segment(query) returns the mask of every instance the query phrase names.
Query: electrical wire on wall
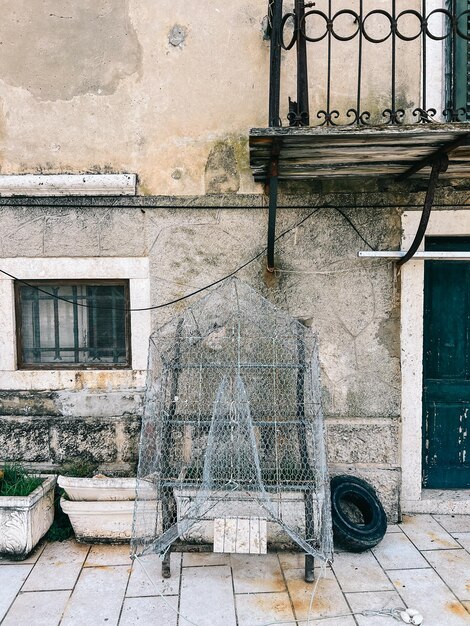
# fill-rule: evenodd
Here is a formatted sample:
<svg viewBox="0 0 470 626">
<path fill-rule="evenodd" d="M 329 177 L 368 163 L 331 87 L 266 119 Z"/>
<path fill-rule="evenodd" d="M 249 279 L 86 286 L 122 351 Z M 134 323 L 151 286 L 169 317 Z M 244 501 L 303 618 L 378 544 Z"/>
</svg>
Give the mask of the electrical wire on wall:
<svg viewBox="0 0 470 626">
<path fill-rule="evenodd" d="M 61 301 L 80 307 L 92 309 L 121 311 L 130 312 L 138 312 L 154 310 L 168 307 L 190 298 L 215 286 L 230 278 L 261 257 L 267 251 L 266 245 L 261 251 L 228 274 L 207 285 L 195 290 L 190 293 L 165 303 L 141 308 L 113 307 L 106 307 L 79 302 L 75 302 L 49 292 L 36 285 L 34 285 L 25 280 L 21 279 L 6 271 L 0 268 L 0 273 L 5 275 L 12 279 L 41 293 L 43 293 L 54 299 Z M 324 207 L 315 207 L 313 211 L 277 236 L 275 241 L 280 240 L 306 222 Z M 329 207 L 337 211 L 344 219 L 360 238 L 371 250 L 376 251 L 376 249 L 366 240 L 352 221 L 342 210 L 336 207 Z"/>
</svg>

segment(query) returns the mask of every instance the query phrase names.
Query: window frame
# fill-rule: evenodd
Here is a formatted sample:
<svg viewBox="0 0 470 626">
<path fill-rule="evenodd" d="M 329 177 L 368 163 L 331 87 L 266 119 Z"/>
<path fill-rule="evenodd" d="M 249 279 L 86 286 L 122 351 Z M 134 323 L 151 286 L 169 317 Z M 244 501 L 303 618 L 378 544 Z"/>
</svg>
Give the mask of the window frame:
<svg viewBox="0 0 470 626">
<path fill-rule="evenodd" d="M 46 279 L 21 281 L 23 280 L 14 281 L 14 295 L 16 330 L 16 348 L 17 370 L 25 370 L 132 370 L 132 345 L 130 303 L 130 279 L 83 279 Z M 125 308 L 124 319 L 125 329 L 124 333 L 126 352 L 126 363 L 100 363 L 95 361 L 90 363 L 79 363 L 69 362 L 61 363 L 52 361 L 44 363 L 25 363 L 23 359 L 22 322 L 22 313 L 20 288 L 26 284 L 31 286 L 52 285 L 63 286 L 61 285 L 124 286 Z"/>
</svg>

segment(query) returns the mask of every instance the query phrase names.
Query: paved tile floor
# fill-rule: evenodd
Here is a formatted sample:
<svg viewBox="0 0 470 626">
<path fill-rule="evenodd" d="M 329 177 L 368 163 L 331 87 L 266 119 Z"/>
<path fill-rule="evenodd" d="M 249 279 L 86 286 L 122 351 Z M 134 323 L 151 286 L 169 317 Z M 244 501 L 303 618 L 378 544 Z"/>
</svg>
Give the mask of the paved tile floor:
<svg viewBox="0 0 470 626">
<path fill-rule="evenodd" d="M 305 583 L 302 577 L 303 555 L 287 552 L 271 553 L 265 556 L 224 555 L 208 553 L 172 553 L 172 578 L 163 581 L 160 575 L 160 563 L 157 557 L 146 557 L 142 561 L 150 576 L 151 582 L 140 563 L 130 563 L 128 546 L 84 545 L 71 540 L 60 543 L 44 543 L 26 560 L 20 563 L 0 559 L 0 622 L 2 626 L 93 626 L 98 625 L 119 626 L 254 626 L 282 624 L 296 626 L 308 623 L 313 626 L 391 626 L 399 623 L 393 617 L 360 614 L 364 611 L 407 606 L 418 609 L 424 616 L 424 626 L 470 626 L 470 516 L 419 515 L 405 517 L 402 524 L 390 527 L 382 543 L 371 551 L 361 554 L 337 553 L 332 567 L 328 567 L 320 579 L 309 615 L 313 586 Z"/>
</svg>

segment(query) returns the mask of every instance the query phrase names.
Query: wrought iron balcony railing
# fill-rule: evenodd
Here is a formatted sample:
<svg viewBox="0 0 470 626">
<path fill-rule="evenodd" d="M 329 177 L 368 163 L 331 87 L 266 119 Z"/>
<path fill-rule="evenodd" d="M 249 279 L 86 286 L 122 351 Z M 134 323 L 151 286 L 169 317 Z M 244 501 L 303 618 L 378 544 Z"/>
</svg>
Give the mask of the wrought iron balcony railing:
<svg viewBox="0 0 470 626">
<path fill-rule="evenodd" d="M 291 126 L 390 125 L 443 122 L 463 122 L 470 119 L 468 99 L 470 0 L 351 0 L 346 3 L 340 0 L 318 0 L 311 2 L 304 0 L 269 0 L 269 24 L 271 44 L 269 126 L 276 127 L 287 123 Z M 295 90 L 297 94 L 295 101 L 287 98 Z"/>
</svg>

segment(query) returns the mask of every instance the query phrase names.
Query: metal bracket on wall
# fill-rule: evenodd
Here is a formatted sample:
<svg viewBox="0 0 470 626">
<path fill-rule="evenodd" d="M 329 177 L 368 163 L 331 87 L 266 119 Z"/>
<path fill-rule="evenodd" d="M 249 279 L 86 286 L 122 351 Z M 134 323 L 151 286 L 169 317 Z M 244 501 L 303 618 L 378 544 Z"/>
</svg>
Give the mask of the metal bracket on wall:
<svg viewBox="0 0 470 626">
<path fill-rule="evenodd" d="M 417 251 L 425 235 L 429 221 L 431 213 L 436 189 L 440 173 L 446 171 L 448 167 L 449 161 L 447 154 L 443 153 L 436 157 L 433 163 L 424 205 L 419 225 L 414 239 L 407 253 L 397 262 L 398 268 L 412 258 Z"/>
</svg>

